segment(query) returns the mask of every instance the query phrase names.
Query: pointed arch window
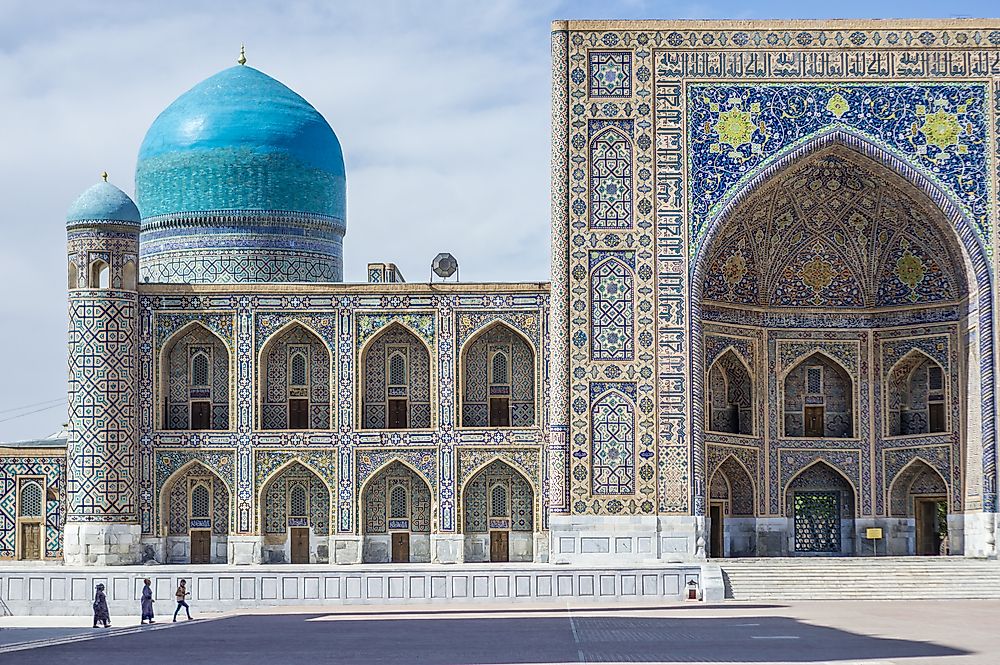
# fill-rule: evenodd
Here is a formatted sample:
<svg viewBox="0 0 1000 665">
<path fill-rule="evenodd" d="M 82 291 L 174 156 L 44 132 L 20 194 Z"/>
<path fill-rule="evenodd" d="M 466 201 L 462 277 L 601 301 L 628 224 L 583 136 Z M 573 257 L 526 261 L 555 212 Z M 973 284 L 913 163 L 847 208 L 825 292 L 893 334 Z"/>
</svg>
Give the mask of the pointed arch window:
<svg viewBox="0 0 1000 665">
<path fill-rule="evenodd" d="M 192 520 L 197 519 L 209 519 L 211 516 L 211 494 L 207 485 L 203 483 L 198 483 L 193 488 L 191 492 L 190 509 L 190 516 Z"/>
<path fill-rule="evenodd" d="M 96 259 L 91 263 L 90 270 L 90 278 L 88 286 L 91 288 L 110 288 L 110 265 L 105 261 L 101 259 Z"/>
<path fill-rule="evenodd" d="M 308 501 L 306 489 L 302 484 L 293 484 L 290 490 L 289 499 L 289 517 L 303 518 L 308 516 Z"/>
<path fill-rule="evenodd" d="M 68 288 L 71 290 L 79 288 L 80 271 L 75 261 L 71 258 L 68 265 Z"/>
<path fill-rule="evenodd" d="M 23 517 L 43 517 L 43 494 L 41 486 L 37 481 L 27 481 L 22 484 L 20 492 L 20 498 L 18 512 L 18 516 Z"/>
<path fill-rule="evenodd" d="M 206 388 L 210 386 L 210 363 L 208 354 L 200 351 L 192 354 L 191 367 L 191 387 Z"/>
<path fill-rule="evenodd" d="M 399 483 L 391 488 L 389 498 L 389 519 L 408 519 L 409 515 L 408 506 L 408 492 L 406 487 Z"/>
<path fill-rule="evenodd" d="M 507 487 L 500 482 L 492 486 L 490 494 L 490 517 L 497 518 L 504 518 L 509 517 L 510 512 L 509 505 L 509 497 Z"/>
<path fill-rule="evenodd" d="M 304 346 L 290 346 L 289 351 L 287 372 L 288 380 L 288 420 L 290 429 L 309 429 L 310 396 L 309 391 L 309 365 L 308 360 L 309 348 Z"/>
<path fill-rule="evenodd" d="M 405 353 L 401 352 L 395 352 L 390 356 L 389 363 L 389 387 L 405 388 L 407 384 L 407 377 Z"/>
</svg>

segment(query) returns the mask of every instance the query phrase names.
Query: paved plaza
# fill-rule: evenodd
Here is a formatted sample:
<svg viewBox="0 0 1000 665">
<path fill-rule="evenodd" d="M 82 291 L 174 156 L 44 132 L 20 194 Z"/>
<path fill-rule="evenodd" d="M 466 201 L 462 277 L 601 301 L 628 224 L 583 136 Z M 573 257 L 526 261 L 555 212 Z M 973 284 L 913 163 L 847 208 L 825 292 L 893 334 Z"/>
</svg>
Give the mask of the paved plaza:
<svg viewBox="0 0 1000 665">
<path fill-rule="evenodd" d="M 367 610 L 291 611 L 208 615 L 189 623 L 165 623 L 139 628 L 135 619 L 119 619 L 111 631 L 92 631 L 81 618 L 33 617 L 0 619 L 0 661 L 22 665 L 76 663 L 112 665 L 142 663 L 209 662 L 220 664 L 311 662 L 322 663 L 420 663 L 429 665 L 504 664 L 549 664 L 587 662 L 690 663 L 822 663 L 936 665 L 1000 662 L 1000 648 L 992 637 L 1000 616 L 1000 604 L 988 601 L 939 601 L 931 602 L 847 602 L 715 605 L 677 604 L 602 607 L 541 605 L 520 608 L 451 606 L 422 609 L 383 606 Z M 37 640 L 30 649 L 16 645 L 27 640 Z"/>
</svg>

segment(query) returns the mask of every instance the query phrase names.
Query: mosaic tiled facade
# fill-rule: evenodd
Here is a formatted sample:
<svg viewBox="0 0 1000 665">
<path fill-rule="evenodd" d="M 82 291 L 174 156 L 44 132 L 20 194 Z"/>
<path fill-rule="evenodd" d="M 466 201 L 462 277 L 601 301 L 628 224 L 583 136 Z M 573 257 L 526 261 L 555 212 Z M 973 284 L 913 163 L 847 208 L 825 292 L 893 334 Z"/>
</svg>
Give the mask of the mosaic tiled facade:
<svg viewBox="0 0 1000 665">
<path fill-rule="evenodd" d="M 588 544 L 577 533 L 583 525 L 620 555 L 644 546 L 655 552 L 709 553 L 717 547 L 707 521 L 720 506 L 728 554 L 782 554 L 832 546 L 850 553 L 860 524 L 885 525 L 895 553 L 912 552 L 912 504 L 910 526 L 885 523 L 890 504 L 925 465 L 942 479 L 920 495 L 947 502 L 952 551 L 982 552 L 995 543 L 996 481 L 993 288 L 998 150 L 996 93 L 1000 88 L 1000 25 L 987 22 L 624 22 L 574 21 L 553 24 L 552 389 L 550 397 L 552 481 L 565 484 L 566 502 L 550 504 L 555 560 L 574 560 Z M 798 515 L 785 501 L 790 482 L 823 463 L 857 494 L 849 506 L 837 502 L 837 538 L 795 540 L 820 527 L 823 499 L 803 495 Z M 625 381 L 634 388 L 634 419 L 621 417 L 627 398 L 605 406 L 606 386 Z M 608 298 L 608 256 L 635 257 L 616 280 Z M 645 525 L 625 535 L 614 520 L 625 513 Z M 633 484 L 619 481 L 629 462 L 636 466 Z M 772 520 L 764 532 L 753 525 L 757 517 Z M 775 537 L 774 518 L 789 521 Z M 802 522 L 811 505 L 816 523 Z"/>
<path fill-rule="evenodd" d="M 552 284 L 408 284 L 392 263 L 372 263 L 365 284 L 340 284 L 346 177 L 339 140 L 317 111 L 283 85 L 249 67 L 228 69 L 180 97 L 154 123 L 141 151 L 135 204 L 107 182 L 87 191 L 69 214 L 71 422 L 64 482 L 58 486 L 44 556 L 59 556 L 57 521 L 64 520 L 63 550 L 68 561 L 141 560 L 193 556 L 198 531 L 211 531 L 212 561 L 325 563 L 524 560 L 570 563 L 734 555 L 858 554 L 863 527 L 882 526 L 889 554 L 913 554 L 927 504 L 948 518 L 935 526 L 940 552 L 996 554 L 995 263 L 1000 157 L 1000 23 L 969 21 L 688 22 L 556 22 L 552 34 Z M 177 133 L 191 113 L 218 115 L 217 127 L 187 146 Z M 32 470 L 12 464 L 0 507 L 27 482 L 27 506 L 34 511 Z M 256 130 L 231 114 L 246 98 L 255 100 Z M 128 552 L 111 551 L 121 533 L 135 534 Z"/>
</svg>

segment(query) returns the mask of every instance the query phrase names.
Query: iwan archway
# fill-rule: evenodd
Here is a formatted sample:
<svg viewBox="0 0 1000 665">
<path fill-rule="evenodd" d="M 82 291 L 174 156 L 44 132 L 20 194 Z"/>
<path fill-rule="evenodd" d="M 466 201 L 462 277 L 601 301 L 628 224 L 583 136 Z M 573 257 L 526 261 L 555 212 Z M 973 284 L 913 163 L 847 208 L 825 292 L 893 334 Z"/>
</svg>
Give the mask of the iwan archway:
<svg viewBox="0 0 1000 665">
<path fill-rule="evenodd" d="M 993 395 L 991 286 L 986 256 L 961 210 L 939 186 L 899 156 L 845 129 L 823 132 L 808 143 L 771 160 L 745 178 L 711 221 L 692 270 L 692 389 L 696 512 L 707 517 L 706 538 L 713 532 L 708 507 L 725 489 L 717 479 L 711 487 L 705 461 L 738 453 L 741 460 L 757 460 L 752 483 L 761 489 L 744 542 L 753 542 L 746 555 L 872 554 L 867 528 L 882 528 L 879 553 L 914 554 L 913 523 L 898 520 L 888 499 L 892 480 L 918 456 L 932 455 L 946 471 L 949 552 L 974 554 L 986 545 L 986 520 L 965 514 L 966 486 L 980 486 L 992 471 L 994 419 Z M 843 533 L 820 544 L 795 535 L 830 518 L 808 513 L 826 506 L 817 497 L 844 492 L 845 483 L 858 491 Z M 798 503 L 784 495 L 785 488 L 820 458 L 832 473 L 819 474 Z M 824 478 L 837 479 L 837 487 L 823 488 L 815 484 Z"/>
</svg>

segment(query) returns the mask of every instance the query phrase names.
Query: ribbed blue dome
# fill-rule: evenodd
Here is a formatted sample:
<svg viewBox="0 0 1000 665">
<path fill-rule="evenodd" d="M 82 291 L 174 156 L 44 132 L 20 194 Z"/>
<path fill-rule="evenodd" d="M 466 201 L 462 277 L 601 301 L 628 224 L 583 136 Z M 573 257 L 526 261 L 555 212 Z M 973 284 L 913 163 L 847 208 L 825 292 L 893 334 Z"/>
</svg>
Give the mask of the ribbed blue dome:
<svg viewBox="0 0 1000 665">
<path fill-rule="evenodd" d="M 132 199 L 121 190 L 108 182 L 102 181 L 92 186 L 79 196 L 69 209 L 66 218 L 67 223 L 71 225 L 82 222 L 106 221 L 137 224 L 141 221 L 139 211 Z"/>
<path fill-rule="evenodd" d="M 342 277 L 343 238 L 346 231 L 346 181 L 343 155 L 339 140 L 322 115 L 305 100 L 283 84 L 253 68 L 239 65 L 215 74 L 179 97 L 158 116 L 148 131 L 139 152 L 136 175 L 136 200 L 143 219 L 140 240 L 140 270 L 143 281 L 181 283 L 293 282 L 339 281 Z"/>
<path fill-rule="evenodd" d="M 136 196 L 143 218 L 184 212 L 270 210 L 317 214 L 344 220 L 345 203 L 345 168 L 340 141 L 322 115 L 303 98 L 278 81 L 251 67 L 235 66 L 210 77 L 179 97 L 158 116 L 146 134 L 139 153 L 136 178 Z"/>
</svg>

